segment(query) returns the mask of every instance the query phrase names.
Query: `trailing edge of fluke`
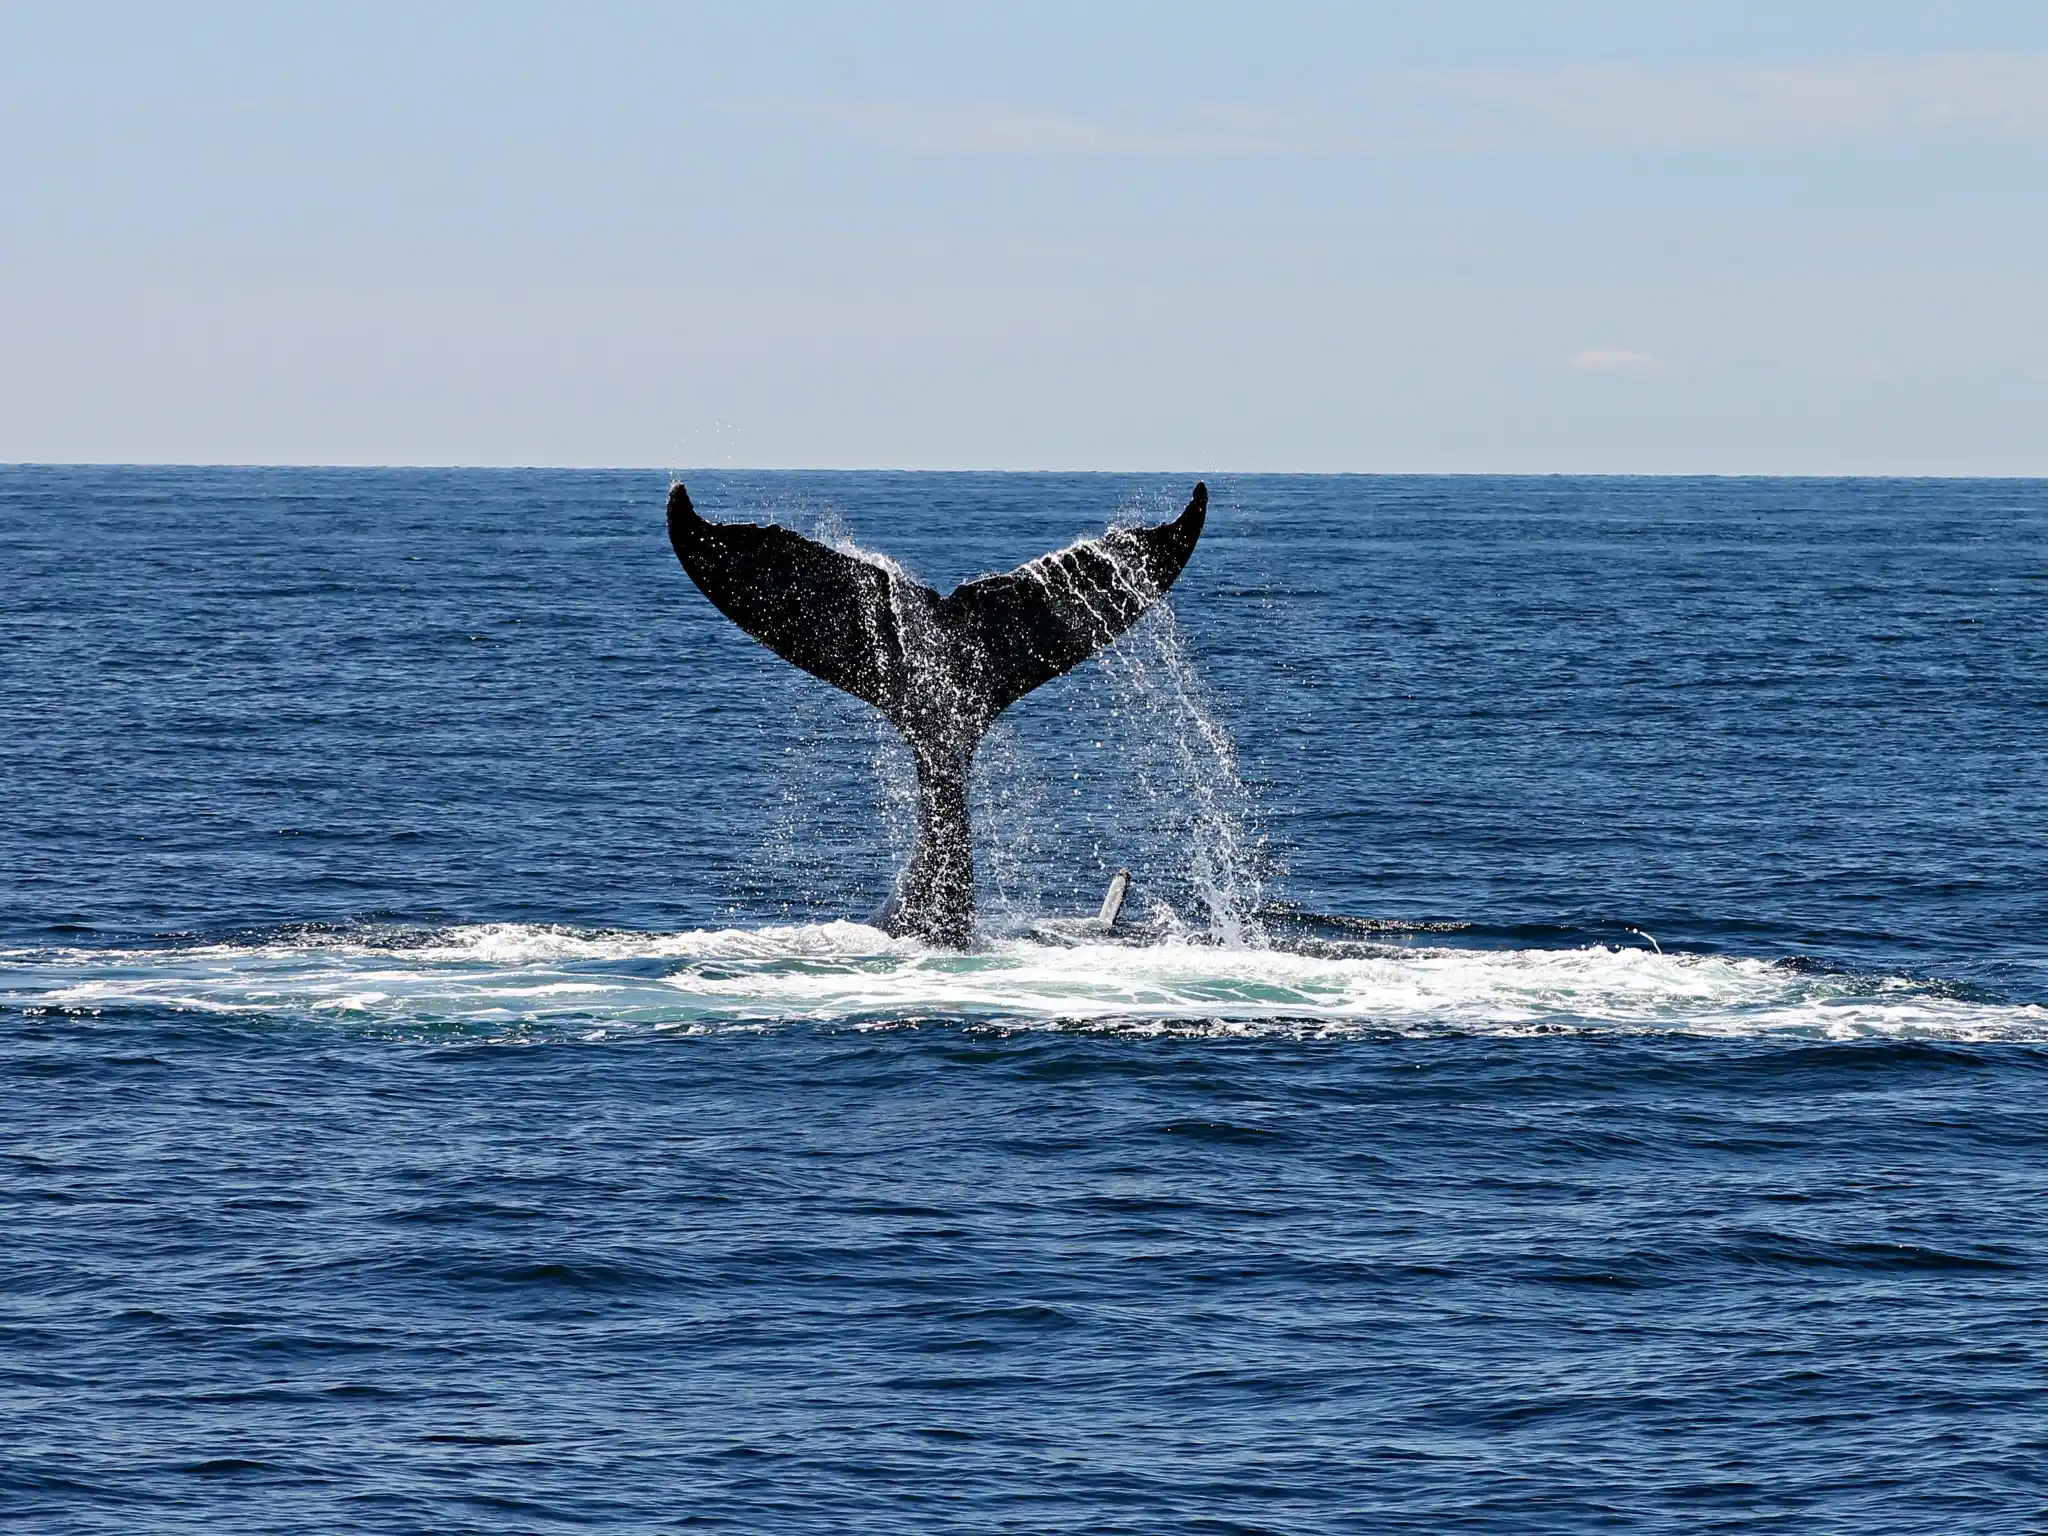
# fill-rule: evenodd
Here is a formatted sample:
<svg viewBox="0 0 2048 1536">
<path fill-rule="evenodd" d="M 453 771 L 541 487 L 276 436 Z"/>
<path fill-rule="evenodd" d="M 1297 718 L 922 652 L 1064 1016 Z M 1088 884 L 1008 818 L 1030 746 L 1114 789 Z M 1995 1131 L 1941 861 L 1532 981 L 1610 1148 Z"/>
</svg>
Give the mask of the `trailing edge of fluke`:
<svg viewBox="0 0 2048 1536">
<path fill-rule="evenodd" d="M 836 550 L 776 525 L 709 523 L 696 512 L 683 484 L 675 483 L 667 501 L 667 532 L 682 566 L 706 597 L 740 628 L 787 661 L 876 707 L 897 727 L 912 751 L 919 787 L 919 833 L 914 851 L 878 921 L 887 931 L 958 949 L 973 941 L 974 879 L 967 797 L 968 768 L 981 737 L 1003 709 L 1126 632 L 1181 574 L 1203 530 L 1208 494 L 1199 482 L 1180 517 L 1153 527 L 1117 529 L 1029 562 L 1013 571 L 967 582 L 946 596 L 878 562 Z"/>
</svg>

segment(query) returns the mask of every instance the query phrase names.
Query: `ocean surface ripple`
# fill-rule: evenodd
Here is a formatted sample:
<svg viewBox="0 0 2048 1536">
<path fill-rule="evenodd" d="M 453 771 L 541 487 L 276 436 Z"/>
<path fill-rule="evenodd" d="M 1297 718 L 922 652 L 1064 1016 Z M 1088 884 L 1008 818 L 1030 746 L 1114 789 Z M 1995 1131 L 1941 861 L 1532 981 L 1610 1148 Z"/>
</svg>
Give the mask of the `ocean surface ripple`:
<svg viewBox="0 0 2048 1536">
<path fill-rule="evenodd" d="M 661 474 L 0 468 L 0 1036 L 0 1519 L 45 1531 L 1058 1530 L 1157 1532 L 2048 1530 L 2048 486 L 2039 483 L 1227 478 L 1173 610 L 1015 710 L 975 781 L 986 940 L 948 954 L 865 927 L 906 837 L 901 754 L 861 710 L 746 642 L 690 590 L 660 536 Z M 739 474 L 691 478 L 706 513 L 842 530 L 942 586 L 1175 503 L 1189 477 Z M 1082 923 L 1117 867 L 1136 875 L 1130 923 L 1111 934 Z"/>
</svg>

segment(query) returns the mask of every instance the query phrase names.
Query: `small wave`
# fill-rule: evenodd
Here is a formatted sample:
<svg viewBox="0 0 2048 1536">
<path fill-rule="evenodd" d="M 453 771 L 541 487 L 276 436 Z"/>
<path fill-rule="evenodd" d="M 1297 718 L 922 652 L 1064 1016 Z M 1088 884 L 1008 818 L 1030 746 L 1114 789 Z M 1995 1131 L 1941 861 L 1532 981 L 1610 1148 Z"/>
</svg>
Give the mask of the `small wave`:
<svg viewBox="0 0 2048 1536">
<path fill-rule="evenodd" d="M 935 1020 L 1003 1028 L 1082 1027 L 1140 1033 L 1319 1036 L 1450 1033 L 1654 1032 L 1844 1040 L 2048 1041 L 2048 1007 L 1979 1000 L 1945 984 L 1751 958 L 1674 954 L 1598 944 L 1567 948 L 1332 947 L 1237 949 L 1198 943 L 1117 944 L 1004 941 L 971 953 L 938 950 L 842 922 L 650 934 L 503 923 L 440 929 L 285 934 L 247 942 L 112 949 L 58 948 L 0 951 L 0 1007 L 14 1012 L 106 1012 L 145 1008 L 365 1026 L 602 1037 L 620 1030 L 760 1029 L 795 1024 L 872 1028 Z"/>
</svg>

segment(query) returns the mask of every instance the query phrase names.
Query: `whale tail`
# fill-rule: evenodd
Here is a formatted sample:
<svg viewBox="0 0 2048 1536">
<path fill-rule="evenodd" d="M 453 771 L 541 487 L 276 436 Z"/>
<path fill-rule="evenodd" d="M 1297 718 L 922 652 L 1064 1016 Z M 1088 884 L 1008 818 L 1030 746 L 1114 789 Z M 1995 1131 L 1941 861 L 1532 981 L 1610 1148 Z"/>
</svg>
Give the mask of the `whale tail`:
<svg viewBox="0 0 2048 1536">
<path fill-rule="evenodd" d="M 1204 528 L 1208 495 L 1199 482 L 1180 517 L 1153 527 L 1122 528 L 959 587 L 947 596 L 878 561 L 838 551 L 776 525 L 712 524 L 697 514 L 681 482 L 670 490 L 666 517 L 670 540 L 684 569 L 709 600 L 739 627 L 787 661 L 874 706 L 895 724 L 912 750 L 919 780 L 920 836 L 883 921 L 892 930 L 959 947 L 973 936 L 973 871 L 967 815 L 967 773 L 976 746 L 1000 711 L 1125 633 L 1181 574 Z"/>
</svg>

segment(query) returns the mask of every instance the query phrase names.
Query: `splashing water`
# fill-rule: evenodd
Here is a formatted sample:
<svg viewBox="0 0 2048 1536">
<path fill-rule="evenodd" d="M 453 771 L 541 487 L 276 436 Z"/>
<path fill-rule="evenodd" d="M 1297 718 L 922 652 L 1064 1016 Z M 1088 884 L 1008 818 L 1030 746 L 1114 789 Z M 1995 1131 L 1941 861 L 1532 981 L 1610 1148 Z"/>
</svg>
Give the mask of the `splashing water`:
<svg viewBox="0 0 2048 1536">
<path fill-rule="evenodd" d="M 908 747 L 886 718 L 870 707 L 836 691 L 775 669 L 769 675 L 789 692 L 789 710 L 777 723 L 789 732 L 774 749 L 775 795 L 769 826 L 744 863 L 750 894 L 786 919 L 821 915 L 834 909 L 866 915 L 881 898 L 913 847 L 918 829 L 917 786 Z M 894 583 L 919 579 L 896 558 L 860 545 L 839 508 L 804 497 L 783 497 L 757 507 L 756 515 L 802 533 L 828 547 L 880 568 Z M 843 766 L 851 760 L 861 767 L 850 779 Z"/>
<path fill-rule="evenodd" d="M 1187 925 L 1157 886 L 1169 878 L 1193 900 L 1205 936 L 1229 947 L 1263 947 L 1268 939 L 1256 917 L 1264 886 L 1259 870 L 1264 844 L 1254 836 L 1254 807 L 1238 773 L 1234 743 L 1217 717 L 1197 675 L 1172 609 L 1163 600 L 1129 637 L 1102 657 L 1106 675 L 1116 691 L 1113 709 L 1137 813 L 1146 825 L 1141 845 L 1152 883 L 1148 904 L 1156 920 L 1183 931 Z"/>
<path fill-rule="evenodd" d="M 1097 654 L 1083 677 L 1066 678 L 1057 721 L 997 724 L 977 761 L 978 853 L 995 891 L 996 926 L 1013 930 L 1039 917 L 1089 910 L 1113 870 L 1129 866 L 1135 881 L 1134 899 L 1149 926 L 1168 937 L 1261 948 L 1268 939 L 1255 914 L 1265 891 L 1260 868 L 1265 855 L 1250 794 L 1238 776 L 1233 742 L 1205 694 L 1170 606 L 1163 599 L 1129 634 Z M 1091 869 L 1064 869 L 1050 862 L 1077 829 L 1091 852 Z"/>
<path fill-rule="evenodd" d="M 1206 693 L 1168 599 L 1148 594 L 1146 617 L 1079 668 L 990 726 L 975 756 L 970 785 L 983 928 L 1012 936 L 1047 918 L 1092 913 L 1113 870 L 1129 866 L 1137 882 L 1132 907 L 1158 936 L 1260 948 L 1268 939 L 1254 914 L 1263 896 L 1265 847 L 1250 796 L 1237 773 L 1235 747 Z M 894 729 L 872 709 L 823 706 L 807 696 L 798 725 L 800 739 L 781 748 L 780 794 L 770 830 L 752 865 L 759 890 L 781 892 L 774 905 L 785 917 L 821 906 L 850 887 L 859 833 L 848 821 L 864 818 L 884 829 L 890 874 L 904 865 L 918 833 L 917 787 L 908 749 Z M 891 591 L 919 577 L 894 557 L 862 546 L 834 508 L 786 508 L 813 538 L 887 572 Z M 867 775 L 862 791 L 852 792 L 830 771 L 829 760 L 845 754 L 848 714 L 857 715 Z M 1158 509 L 1133 503 L 1120 510 L 1118 524 L 1137 523 Z M 1075 862 L 1071 835 L 1078 827 L 1090 855 Z"/>
<path fill-rule="evenodd" d="M 1138 902 L 1152 928 L 1174 939 L 1198 938 L 1229 947 L 1264 947 L 1270 939 L 1255 915 L 1263 898 L 1269 857 L 1253 799 L 1238 773 L 1235 745 L 1198 673 L 1168 596 L 1159 596 L 1134 627 L 1060 682 L 1061 740 L 1041 746 L 1025 740 L 1025 728 L 997 722 L 977 763 L 977 801 L 986 807 L 980 846 L 997 888 L 999 908 L 1012 924 L 1059 911 L 1098 893 L 1114 868 L 1132 868 Z M 1047 869 L 1050 851 L 1064 840 L 1056 781 L 1074 786 L 1070 817 L 1088 831 L 1094 859 L 1094 892 L 1075 889 L 1072 872 Z M 1136 500 L 1119 510 L 1118 525 L 1142 522 L 1159 510 Z"/>
</svg>

